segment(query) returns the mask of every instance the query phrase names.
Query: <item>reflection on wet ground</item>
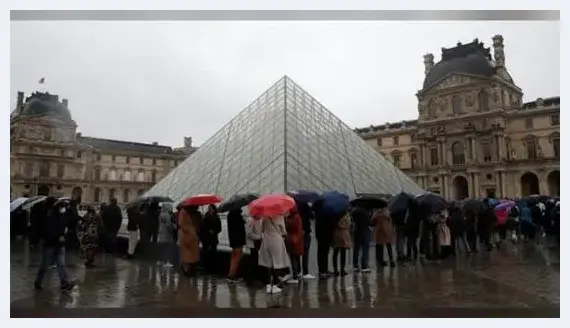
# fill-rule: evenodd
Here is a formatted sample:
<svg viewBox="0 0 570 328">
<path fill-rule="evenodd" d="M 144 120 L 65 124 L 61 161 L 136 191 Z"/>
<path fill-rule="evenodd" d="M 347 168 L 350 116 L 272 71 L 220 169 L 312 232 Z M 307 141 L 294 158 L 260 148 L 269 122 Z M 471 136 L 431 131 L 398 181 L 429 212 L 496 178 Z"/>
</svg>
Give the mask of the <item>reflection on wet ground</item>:
<svg viewBox="0 0 570 328">
<path fill-rule="evenodd" d="M 162 268 L 153 263 L 138 261 L 129 261 L 106 255 L 101 256 L 95 269 L 86 270 L 75 254 L 67 254 L 68 272 L 78 282 L 78 286 L 68 295 L 59 292 L 56 272 L 52 269 L 46 278 L 43 292 L 34 292 L 32 288 L 34 276 L 40 262 L 39 254 L 22 243 L 11 246 L 11 308 L 35 308 L 58 307 L 72 308 L 115 307 L 202 307 L 239 308 L 262 308 L 275 306 L 293 308 L 327 308 L 336 307 L 359 308 L 446 307 L 490 308 L 497 307 L 559 307 L 559 256 L 545 249 L 531 245 L 504 248 L 490 253 L 482 252 L 470 258 L 460 257 L 437 264 L 415 265 L 393 268 L 386 268 L 367 274 L 350 274 L 345 277 L 333 278 L 323 281 L 314 280 L 284 287 L 283 293 L 276 295 L 266 295 L 264 288 L 248 286 L 244 284 L 230 285 L 222 278 L 211 276 L 200 276 L 194 279 L 183 278 L 175 269 Z"/>
</svg>

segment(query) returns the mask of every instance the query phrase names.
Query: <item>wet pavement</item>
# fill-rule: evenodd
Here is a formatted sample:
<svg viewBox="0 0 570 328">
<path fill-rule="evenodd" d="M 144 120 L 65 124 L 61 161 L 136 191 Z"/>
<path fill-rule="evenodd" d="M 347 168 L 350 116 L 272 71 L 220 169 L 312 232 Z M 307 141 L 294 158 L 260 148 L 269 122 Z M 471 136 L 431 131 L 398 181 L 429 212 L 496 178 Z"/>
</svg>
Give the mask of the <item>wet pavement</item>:
<svg viewBox="0 0 570 328">
<path fill-rule="evenodd" d="M 44 290 L 36 293 L 32 287 L 35 274 L 40 262 L 39 251 L 28 248 L 24 241 L 11 246 L 11 308 L 43 309 L 64 308 L 137 308 L 141 310 L 153 308 L 182 307 L 221 308 L 263 308 L 276 306 L 290 308 L 372 308 L 383 309 L 421 307 L 486 308 L 560 308 L 560 292 L 559 256 L 544 248 L 532 245 L 504 247 L 490 253 L 482 252 L 471 257 L 460 256 L 456 259 L 445 260 L 438 264 L 414 265 L 392 268 L 386 268 L 366 274 L 352 274 L 323 281 L 313 280 L 286 286 L 281 294 L 266 295 L 264 288 L 248 286 L 244 284 L 228 284 L 225 279 L 213 276 L 202 276 L 192 279 L 180 276 L 177 270 L 165 268 L 149 262 L 134 260 L 130 261 L 107 255 L 99 255 L 97 268 L 87 270 L 75 254 L 68 254 L 66 262 L 69 275 L 79 283 L 68 295 L 59 292 L 56 269 L 50 270 L 44 282 Z"/>
</svg>

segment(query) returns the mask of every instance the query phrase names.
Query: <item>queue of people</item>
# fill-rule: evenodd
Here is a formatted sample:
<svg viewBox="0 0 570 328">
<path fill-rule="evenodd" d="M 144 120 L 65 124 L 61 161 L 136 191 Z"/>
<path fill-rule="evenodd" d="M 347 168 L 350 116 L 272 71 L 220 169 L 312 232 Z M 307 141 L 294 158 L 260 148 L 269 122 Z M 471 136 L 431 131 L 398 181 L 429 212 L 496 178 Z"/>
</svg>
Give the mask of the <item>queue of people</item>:
<svg viewBox="0 0 570 328">
<path fill-rule="evenodd" d="M 270 217 L 244 216 L 241 208 L 231 209 L 226 215 L 227 230 L 231 254 L 227 278 L 228 283 L 240 282 L 240 266 L 244 248 L 248 248 L 251 257 L 249 275 L 265 285 L 267 294 L 279 293 L 286 284 L 298 284 L 303 280 L 315 279 L 309 269 L 309 257 L 313 234 L 316 239 L 318 275 L 320 279 L 352 273 L 370 273 L 369 251 L 374 244 L 376 268 L 436 261 L 461 254 L 468 255 L 478 251 L 479 245 L 484 245 L 488 251 L 500 247 L 503 241 L 536 241 L 545 236 L 555 237 L 559 242 L 559 201 L 547 198 L 531 202 L 521 200 L 501 207 L 488 198 L 481 201 L 482 206 L 471 210 L 467 203 L 449 203 L 434 212 L 412 198 L 398 211 L 385 203 L 377 206 L 355 203 L 334 212 L 328 211 L 318 202 L 296 202 L 281 213 Z M 127 208 L 128 258 L 133 259 L 137 254 L 155 257 L 162 267 L 171 268 L 178 264 L 183 275 L 187 277 L 195 277 L 201 268 L 208 273 L 216 272 L 219 264 L 218 247 L 222 224 L 216 205 L 208 204 L 204 214 L 198 205 L 180 205 L 175 209 L 171 203 L 151 200 Z M 37 290 L 42 289 L 42 281 L 48 267 L 55 264 L 60 278 L 62 291 L 69 291 L 75 285 L 68 277 L 64 266 L 65 248 L 77 249 L 85 259 L 85 268 L 96 267 L 95 254 L 99 250 L 111 253 L 116 252 L 116 238 L 123 221 L 121 210 L 114 199 L 98 210 L 88 205 L 84 216 L 79 216 L 76 203 L 59 201 L 51 196 L 30 209 L 28 233 L 33 247 L 43 241 L 42 261 L 34 285 Z M 347 254 L 352 249 L 352 270 L 347 269 Z M 22 212 L 14 211 L 13 217 L 21 218 Z M 332 249 L 332 272 L 329 264 Z"/>
</svg>

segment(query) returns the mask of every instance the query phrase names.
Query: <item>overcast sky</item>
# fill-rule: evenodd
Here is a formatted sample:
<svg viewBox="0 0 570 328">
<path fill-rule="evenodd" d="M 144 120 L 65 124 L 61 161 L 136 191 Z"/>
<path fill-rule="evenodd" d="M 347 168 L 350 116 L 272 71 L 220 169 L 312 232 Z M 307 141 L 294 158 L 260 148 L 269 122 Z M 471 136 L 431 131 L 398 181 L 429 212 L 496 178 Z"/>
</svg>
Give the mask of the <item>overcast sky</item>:
<svg viewBox="0 0 570 328">
<path fill-rule="evenodd" d="M 476 38 L 491 46 L 491 37 L 496 34 L 504 35 L 506 65 L 514 80 L 524 91 L 524 101 L 560 95 L 560 41 L 559 22 L 460 22 L 101 22 L 11 22 L 11 109 L 14 109 L 18 89 L 27 93 L 42 88 L 68 99 L 73 118 L 84 135 L 141 142 L 155 141 L 175 147 L 182 146 L 183 136 L 192 136 L 195 144 L 201 144 L 285 73 L 352 128 L 417 118 L 416 92 L 421 87 L 424 76 L 423 54 L 433 52 L 436 62 L 441 58 L 441 47 L 452 47 L 459 41 L 467 43 Z M 36 82 L 44 76 L 47 83 L 42 87 Z"/>
</svg>

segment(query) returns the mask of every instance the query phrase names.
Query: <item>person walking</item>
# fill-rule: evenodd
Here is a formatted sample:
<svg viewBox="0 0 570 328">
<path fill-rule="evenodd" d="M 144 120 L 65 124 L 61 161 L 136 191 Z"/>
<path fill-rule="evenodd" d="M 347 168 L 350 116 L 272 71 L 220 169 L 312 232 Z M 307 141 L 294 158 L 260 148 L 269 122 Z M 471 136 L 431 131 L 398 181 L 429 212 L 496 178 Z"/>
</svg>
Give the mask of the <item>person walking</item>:
<svg viewBox="0 0 570 328">
<path fill-rule="evenodd" d="M 196 206 L 182 207 L 178 212 L 179 238 L 178 236 L 180 263 L 183 273 L 187 277 L 192 277 L 196 275 L 196 268 L 199 261 L 199 227 L 203 217 Z"/>
<path fill-rule="evenodd" d="M 139 228 L 140 212 L 137 206 L 133 206 L 126 209 L 128 220 L 127 226 L 128 236 L 128 241 L 127 258 L 131 259 L 134 258 L 135 251 L 140 238 L 139 233 Z"/>
<path fill-rule="evenodd" d="M 95 256 L 97 250 L 99 246 L 99 233 L 102 228 L 102 221 L 100 217 L 92 206 L 88 205 L 86 214 L 79 221 L 77 227 L 77 237 L 79 241 L 80 250 L 85 259 L 85 268 L 91 268 L 94 266 Z"/>
<path fill-rule="evenodd" d="M 259 265 L 265 269 L 266 273 L 266 293 L 271 294 L 281 293 L 282 289 L 278 285 L 284 269 L 290 268 L 291 265 L 284 240 L 287 234 L 285 222 L 282 216 L 274 218 L 261 218 L 260 232 L 262 239 L 259 255 Z"/>
<path fill-rule="evenodd" d="M 371 271 L 368 264 L 369 262 L 369 253 L 371 238 L 371 230 L 370 225 L 371 221 L 370 212 L 365 208 L 357 206 L 350 212 L 354 223 L 354 233 L 353 264 L 353 270 L 356 272 L 360 271 L 361 272 L 366 273 Z"/>
<path fill-rule="evenodd" d="M 174 239 L 174 232 L 176 229 L 174 225 L 174 221 L 172 209 L 172 204 L 168 203 L 162 203 L 159 215 L 159 224 L 157 238 L 157 246 L 160 252 L 159 260 L 159 264 L 162 264 L 166 268 L 171 268 L 176 248 L 176 245 Z"/>
<path fill-rule="evenodd" d="M 45 207 L 47 210 L 47 214 L 43 221 L 40 238 L 43 239 L 43 245 L 42 260 L 34 282 L 34 289 L 41 290 L 44 277 L 49 267 L 55 263 L 60 281 L 61 290 L 65 292 L 71 290 L 76 284 L 69 280 L 65 267 L 65 245 L 66 223 L 64 219 L 65 209 L 62 204 L 55 206 L 57 200 L 53 197 L 48 197 L 45 201 Z"/>
<path fill-rule="evenodd" d="M 105 230 L 104 231 L 104 241 L 103 245 L 106 252 L 111 253 L 115 252 L 115 240 L 122 223 L 122 219 L 123 219 L 121 210 L 117 204 L 117 200 L 115 198 L 111 198 L 110 205 L 103 210 L 101 214 Z"/>
<path fill-rule="evenodd" d="M 394 228 L 387 208 L 385 208 L 376 210 L 372 218 L 371 222 L 374 232 L 374 240 L 377 248 L 375 249 L 377 266 L 386 267 L 387 263 L 384 259 L 384 250 L 386 247 L 391 267 L 395 267 L 395 265 L 392 246 L 394 242 L 395 236 Z"/>
<path fill-rule="evenodd" d="M 209 272 L 215 272 L 217 248 L 219 240 L 218 241 L 218 236 L 222 229 L 221 222 L 216 206 L 212 204 L 208 206 L 208 210 L 205 215 L 200 227 L 200 239 L 202 246 L 202 253 L 201 258 L 204 266 Z"/>
<path fill-rule="evenodd" d="M 227 278 L 228 282 L 238 282 L 237 276 L 240 262 L 243 255 L 243 248 L 246 243 L 245 221 L 242 215 L 242 210 L 240 209 L 228 211 L 227 220 L 227 227 L 230 246 L 232 250 L 229 273 Z"/>
<path fill-rule="evenodd" d="M 335 226 L 333 237 L 333 272 L 335 276 L 344 276 L 348 274 L 345 269 L 346 263 L 346 256 L 347 250 L 352 247 L 351 232 L 350 234 L 351 226 L 351 220 L 350 216 L 347 211 L 337 222 Z M 340 271 L 338 260 L 340 255 Z"/>
</svg>

